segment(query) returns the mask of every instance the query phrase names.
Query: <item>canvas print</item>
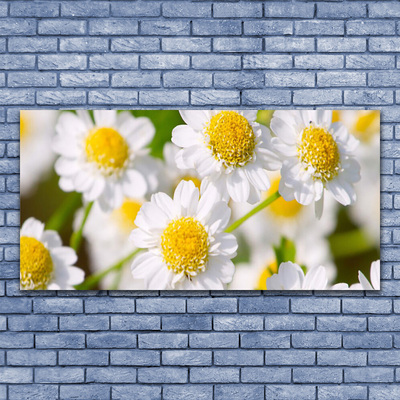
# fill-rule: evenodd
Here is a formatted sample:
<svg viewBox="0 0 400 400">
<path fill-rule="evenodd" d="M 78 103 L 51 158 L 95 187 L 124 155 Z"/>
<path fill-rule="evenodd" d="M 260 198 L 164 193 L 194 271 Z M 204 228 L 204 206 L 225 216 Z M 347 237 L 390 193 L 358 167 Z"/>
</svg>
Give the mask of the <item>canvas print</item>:
<svg viewBox="0 0 400 400">
<path fill-rule="evenodd" d="M 380 286 L 380 112 L 373 110 L 191 110 L 24 110 L 20 112 L 21 170 L 20 287 L 24 290 L 315 290 L 379 290 Z"/>
</svg>

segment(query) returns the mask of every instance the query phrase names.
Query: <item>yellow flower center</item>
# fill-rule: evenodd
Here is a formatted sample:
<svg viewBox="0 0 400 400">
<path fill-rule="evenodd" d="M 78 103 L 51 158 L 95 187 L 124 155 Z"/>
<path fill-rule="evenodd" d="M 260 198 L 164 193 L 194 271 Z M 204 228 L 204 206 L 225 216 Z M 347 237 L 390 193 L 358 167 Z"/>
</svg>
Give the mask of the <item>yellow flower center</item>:
<svg viewBox="0 0 400 400">
<path fill-rule="evenodd" d="M 369 111 L 358 111 L 358 117 L 355 122 L 352 128 L 352 133 L 359 139 L 364 142 L 368 142 L 374 135 L 379 133 L 380 127 L 380 112 L 375 110 Z"/>
<path fill-rule="evenodd" d="M 339 122 L 341 120 L 340 115 L 340 111 L 338 110 L 333 110 L 332 113 L 332 123 Z"/>
<path fill-rule="evenodd" d="M 28 113 L 25 111 L 20 111 L 20 138 L 21 142 L 25 141 L 31 130 L 31 125 L 29 120 Z"/>
<path fill-rule="evenodd" d="M 273 275 L 273 274 L 278 273 L 278 267 L 276 261 L 274 261 L 274 262 L 266 266 L 262 271 L 259 277 L 258 281 L 257 286 L 254 290 L 267 290 L 266 280 Z"/>
<path fill-rule="evenodd" d="M 298 151 L 301 162 L 307 166 L 307 170 L 310 166 L 313 170 L 313 175 L 314 179 L 319 179 L 324 182 L 331 180 L 338 175 L 340 167 L 340 156 L 338 146 L 331 134 L 323 128 L 310 125 L 303 130 L 300 143 L 298 146 Z"/>
<path fill-rule="evenodd" d="M 46 290 L 53 277 L 53 270 L 54 270 L 52 258 L 47 248 L 41 242 L 34 238 L 22 236 L 20 240 L 20 283 L 22 288 L 28 290 Z"/>
<path fill-rule="evenodd" d="M 92 163 L 95 163 L 104 175 L 111 175 L 120 171 L 125 167 L 129 157 L 129 146 L 119 132 L 112 128 L 103 127 L 91 131 L 85 141 L 85 147 L 87 160 Z"/>
<path fill-rule="evenodd" d="M 275 216 L 289 219 L 297 216 L 302 210 L 303 206 L 295 200 L 286 201 L 282 196 L 269 205 L 269 207 L 265 208 L 266 212 L 271 213 Z M 280 181 L 279 177 L 271 182 L 271 186 L 266 195 L 269 196 L 276 192 L 279 188 L 279 183 Z"/>
<path fill-rule="evenodd" d="M 256 143 L 255 136 L 252 127 L 246 118 L 234 111 L 222 111 L 211 118 L 209 123 L 205 130 L 205 134 L 208 139 L 208 146 L 212 151 L 214 156 L 218 161 L 222 162 L 225 167 L 231 167 L 244 166 L 252 159 Z"/>
<path fill-rule="evenodd" d="M 202 224 L 191 217 L 181 217 L 181 218 L 171 221 L 165 229 L 161 238 L 161 246 L 163 259 L 169 269 L 178 274 L 183 273 L 189 278 L 193 277 L 206 269 L 206 265 L 208 258 L 208 251 L 209 243 L 208 234 Z"/>
<path fill-rule="evenodd" d="M 136 226 L 134 222 L 139 211 L 142 205 L 142 203 L 136 200 L 130 199 L 125 199 L 121 207 L 117 209 L 112 212 L 112 216 L 115 220 L 120 228 L 122 232 L 128 235 L 132 230 L 136 228 Z"/>
</svg>

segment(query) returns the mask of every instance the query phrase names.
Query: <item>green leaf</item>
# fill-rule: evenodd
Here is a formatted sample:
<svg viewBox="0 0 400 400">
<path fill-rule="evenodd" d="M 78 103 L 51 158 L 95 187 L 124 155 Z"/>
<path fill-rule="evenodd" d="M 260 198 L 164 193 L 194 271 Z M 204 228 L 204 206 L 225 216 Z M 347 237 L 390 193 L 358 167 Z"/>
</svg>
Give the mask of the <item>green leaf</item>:
<svg viewBox="0 0 400 400">
<path fill-rule="evenodd" d="M 281 237 L 281 241 L 279 245 L 277 246 L 273 246 L 273 247 L 276 257 L 278 267 L 283 262 L 289 262 L 287 261 L 295 262 L 296 250 L 294 242 L 293 242 L 289 240 L 285 237 Z"/>
</svg>

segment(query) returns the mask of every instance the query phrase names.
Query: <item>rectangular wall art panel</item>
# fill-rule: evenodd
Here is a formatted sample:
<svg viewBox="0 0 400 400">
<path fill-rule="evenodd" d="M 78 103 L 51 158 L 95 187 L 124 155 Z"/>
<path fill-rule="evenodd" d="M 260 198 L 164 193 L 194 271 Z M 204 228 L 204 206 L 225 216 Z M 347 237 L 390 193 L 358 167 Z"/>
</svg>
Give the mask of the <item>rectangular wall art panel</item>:
<svg viewBox="0 0 400 400">
<path fill-rule="evenodd" d="M 24 290 L 89 290 L 96 289 L 119 290 L 380 290 L 380 240 L 380 112 L 368 110 L 278 110 L 190 110 L 76 111 L 30 110 L 20 112 L 21 156 L 21 208 L 20 285 Z"/>
</svg>

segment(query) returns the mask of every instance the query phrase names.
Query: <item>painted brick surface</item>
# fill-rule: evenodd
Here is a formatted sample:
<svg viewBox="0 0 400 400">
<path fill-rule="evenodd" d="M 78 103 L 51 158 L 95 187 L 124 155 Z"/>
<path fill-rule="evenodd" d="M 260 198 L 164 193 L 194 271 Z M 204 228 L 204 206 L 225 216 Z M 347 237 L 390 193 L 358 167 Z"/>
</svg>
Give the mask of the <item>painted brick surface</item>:
<svg viewBox="0 0 400 400">
<path fill-rule="evenodd" d="M 400 302 L 394 298 L 400 295 L 400 134 L 399 87 L 400 9 L 398 1 L 247 1 L 103 1 L 47 1 L 4 1 L 0 3 L 0 252 L 0 399 L 240 399 L 360 399 L 383 400 L 400 398 Z M 376 108 L 381 110 L 382 289 L 379 293 L 330 294 L 296 293 L 277 297 L 261 292 L 175 294 L 150 292 L 88 292 L 84 293 L 50 292 L 35 296 L 18 291 L 19 229 L 19 145 L 18 110 L 22 108 L 163 108 L 255 107 L 264 109 L 305 107 Z"/>
</svg>

